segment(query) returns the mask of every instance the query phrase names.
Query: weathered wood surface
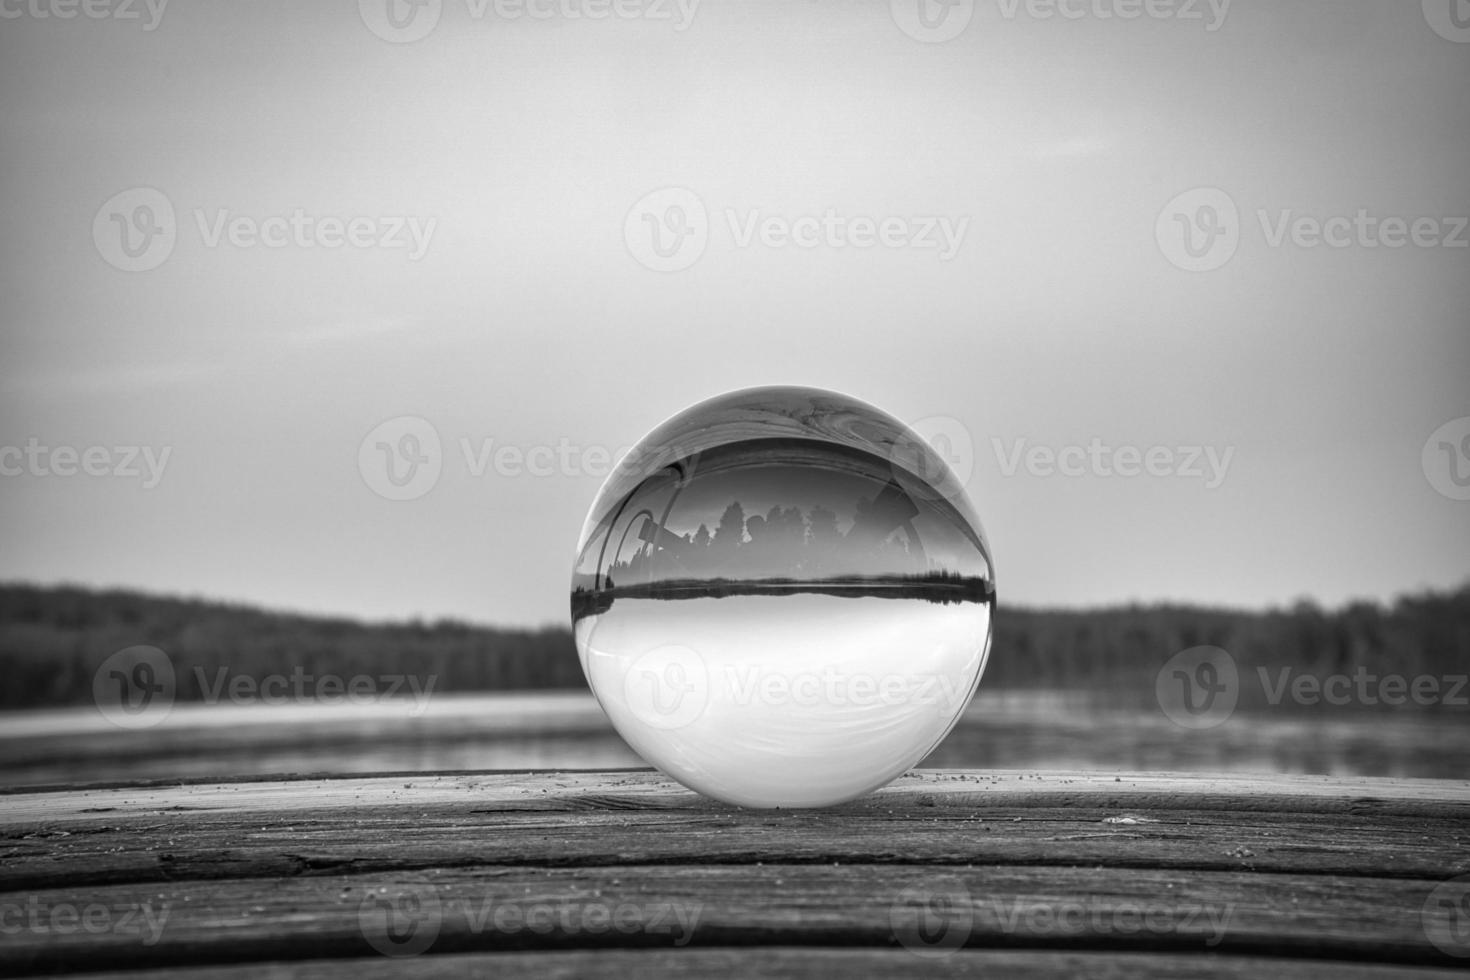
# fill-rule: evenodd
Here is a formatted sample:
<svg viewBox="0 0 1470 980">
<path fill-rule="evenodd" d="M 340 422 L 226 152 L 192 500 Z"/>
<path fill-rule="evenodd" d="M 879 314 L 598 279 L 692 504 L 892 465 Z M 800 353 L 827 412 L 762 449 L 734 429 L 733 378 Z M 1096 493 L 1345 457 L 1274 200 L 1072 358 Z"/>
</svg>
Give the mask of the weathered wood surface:
<svg viewBox="0 0 1470 980">
<path fill-rule="evenodd" d="M 0 793 L 0 973 L 209 968 L 214 975 L 474 975 L 526 969 L 551 975 L 759 972 L 769 975 L 873 974 L 1355 976 L 1470 966 L 1470 884 L 1450 881 L 1470 874 L 1470 782 L 1279 777 L 928 772 L 911 774 L 865 800 L 822 811 L 750 811 L 711 803 L 648 771 L 424 775 L 114 786 Z"/>
<path fill-rule="evenodd" d="M 189 970 L 187 976 L 207 980 L 292 980 L 306 976 L 326 980 L 485 978 L 527 977 L 569 980 L 606 975 L 624 980 L 674 980 L 750 976 L 769 978 L 818 978 L 924 980 L 935 977 L 977 977 L 992 980 L 1035 980 L 1039 978 L 1104 978 L 1108 980 L 1239 980 L 1378 980 L 1385 977 L 1411 977 L 1423 980 L 1462 978 L 1464 972 L 1434 967 L 1407 969 L 1335 961 L 1248 957 L 1207 957 L 1185 954 L 1147 954 L 1065 951 L 964 949 L 945 959 L 921 958 L 906 950 L 777 947 L 715 949 L 506 952 L 490 954 L 451 954 L 404 959 L 358 959 L 288 963 L 267 963 Z M 87 974 L 91 980 L 176 980 L 185 974 L 177 969 Z"/>
</svg>

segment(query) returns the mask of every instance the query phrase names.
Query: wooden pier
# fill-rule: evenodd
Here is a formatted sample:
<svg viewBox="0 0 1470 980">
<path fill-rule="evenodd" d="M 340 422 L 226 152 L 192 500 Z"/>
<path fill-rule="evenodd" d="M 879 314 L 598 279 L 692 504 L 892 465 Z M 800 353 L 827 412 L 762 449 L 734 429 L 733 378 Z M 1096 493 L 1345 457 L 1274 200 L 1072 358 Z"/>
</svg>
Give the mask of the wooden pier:
<svg viewBox="0 0 1470 980">
<path fill-rule="evenodd" d="M 970 976 L 1289 977 L 1448 976 L 1470 966 L 1470 781 L 965 771 L 916 771 L 864 800 L 828 810 L 751 811 L 710 802 L 650 771 L 399 775 L 53 787 L 0 793 L 0 975 L 75 973 L 116 976 L 298 977 L 620 976 Z"/>
</svg>

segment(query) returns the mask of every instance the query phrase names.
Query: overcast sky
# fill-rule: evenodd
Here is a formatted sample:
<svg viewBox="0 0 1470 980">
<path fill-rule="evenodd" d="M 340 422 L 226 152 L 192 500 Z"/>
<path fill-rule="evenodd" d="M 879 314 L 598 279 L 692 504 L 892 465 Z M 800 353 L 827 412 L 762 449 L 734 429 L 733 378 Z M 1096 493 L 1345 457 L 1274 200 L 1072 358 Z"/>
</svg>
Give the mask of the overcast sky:
<svg viewBox="0 0 1470 980">
<path fill-rule="evenodd" d="M 1460 584 L 1470 573 L 1470 504 L 1453 476 L 1470 473 L 1470 316 L 1470 35 L 1429 2 L 1152 3 L 1138 18 L 1127 0 L 1069 0 L 1064 18 L 1043 4 L 888 2 L 566 1 L 532 11 L 493 2 L 387 3 L 191 2 L 92 8 L 118 17 L 57 19 L 45 0 L 6 0 L 0 27 L 0 296 L 0 578 L 126 586 L 373 617 L 449 615 L 491 623 L 564 622 L 575 537 L 612 453 L 694 401 L 748 384 L 795 383 L 846 391 L 943 438 L 993 542 L 1001 603 L 1070 605 L 1165 599 L 1256 606 L 1310 596 L 1327 603 Z M 528 456 L 540 476 L 518 470 L 505 445 Z M 1327 245 L 1299 217 L 1330 225 Z"/>
</svg>

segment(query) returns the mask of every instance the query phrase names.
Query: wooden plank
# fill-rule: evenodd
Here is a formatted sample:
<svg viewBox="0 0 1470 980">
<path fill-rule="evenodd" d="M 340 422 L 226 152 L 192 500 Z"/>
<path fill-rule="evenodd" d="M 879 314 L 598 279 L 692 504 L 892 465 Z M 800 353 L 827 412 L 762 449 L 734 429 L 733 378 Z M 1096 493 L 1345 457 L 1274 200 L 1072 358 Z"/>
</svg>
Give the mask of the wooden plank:
<svg viewBox="0 0 1470 980">
<path fill-rule="evenodd" d="M 158 786 L 8 795 L 0 825 L 0 889 L 85 886 L 127 882 L 397 871 L 485 865 L 604 866 L 625 863 L 725 863 L 850 861 L 864 863 L 1079 865 L 1215 870 L 1246 869 L 1346 875 L 1437 878 L 1470 872 L 1470 812 L 1455 785 L 1420 787 L 1420 795 L 1384 808 L 1361 796 L 1323 796 L 1319 781 L 1278 780 L 1271 795 L 1242 798 L 1223 792 L 1219 778 L 1028 777 L 1020 774 L 918 774 L 899 787 L 846 807 L 817 811 L 743 811 L 710 803 L 648 772 L 311 780 Z M 1399 788 L 1338 782 L 1348 794 Z M 1285 812 L 1259 809 L 1264 799 L 1280 800 Z"/>
<path fill-rule="evenodd" d="M 1366 877 L 1446 877 L 1470 872 L 1470 822 L 1423 817 L 1278 813 L 1227 814 L 1209 810 L 1091 807 L 988 807 L 972 812 L 910 804 L 883 811 L 756 813 L 596 810 L 566 812 L 484 811 L 470 798 L 455 804 L 424 805 L 406 819 L 402 809 L 225 813 L 177 810 L 99 819 L 59 820 L 0 828 L 0 891 L 48 887 L 77 888 L 116 883 L 378 872 L 414 872 L 428 868 L 525 865 L 598 867 L 630 863 L 811 863 L 832 860 L 874 864 L 1090 866 L 1311 873 Z"/>
<path fill-rule="evenodd" d="M 887 977 L 902 980 L 955 977 L 1031 978 L 1084 977 L 1123 980 L 1172 980 L 1184 976 L 1208 980 L 1394 980 L 1448 980 L 1464 973 L 1448 969 L 1245 956 L 1206 956 L 1160 953 L 1083 953 L 1062 951 L 965 949 L 943 958 L 920 957 L 902 948 L 862 950 L 766 947 L 721 949 L 556 951 L 450 954 L 401 959 L 369 958 L 180 969 L 165 969 L 88 974 L 89 980 L 178 980 L 185 976 L 199 980 L 294 980 L 308 976 L 322 980 L 375 980 L 400 977 L 406 980 L 452 980 L 522 976 L 566 980 L 604 976 L 645 980 L 685 980 L 689 977 L 756 976 L 771 978 Z"/>
<path fill-rule="evenodd" d="M 388 942 L 378 922 L 413 903 L 434 910 L 430 963 L 454 952 L 642 947 L 676 954 L 769 944 L 809 950 L 828 947 L 893 948 L 916 930 L 916 908 L 970 949 L 1175 953 L 1186 962 L 1235 963 L 1252 956 L 1357 960 L 1406 966 L 1454 965 L 1458 960 L 1426 933 L 1425 906 L 1439 881 L 1470 871 L 1470 783 L 1270 777 L 922 772 L 848 806 L 816 811 L 750 811 L 709 802 L 649 771 L 613 771 L 293 779 L 77 788 L 0 795 L 0 972 L 359 958 Z M 543 905 L 581 917 L 537 929 L 494 922 Z M 631 909 L 638 929 L 595 930 L 589 909 Z M 804 954 L 791 960 L 791 976 L 808 969 Z M 670 927 L 656 931 L 649 923 L 661 909 Z M 88 914 L 104 927 L 83 929 L 77 923 Z"/>
<path fill-rule="evenodd" d="M 111 819 L 120 813 L 159 813 L 183 807 L 227 813 L 367 807 L 415 807 L 435 803 L 459 803 L 471 793 L 481 808 L 551 810 L 592 809 L 602 807 L 742 811 L 710 802 L 650 769 L 524 773 L 398 774 L 368 777 L 306 777 L 193 782 L 152 782 L 82 788 L 38 788 L 5 791 L 0 826 L 58 819 Z M 1004 804 L 1006 795 L 1025 805 L 1140 805 L 1233 811 L 1302 811 L 1420 813 L 1422 804 L 1445 804 L 1460 813 L 1470 812 L 1470 781 L 1267 775 L 1117 774 L 1060 771 L 1037 774 L 1010 771 L 916 770 L 850 807 L 880 809 L 906 801 L 944 807 L 977 807 Z"/>
<path fill-rule="evenodd" d="M 852 806 L 821 811 L 745 812 L 708 803 L 682 790 L 668 794 L 689 806 L 629 809 L 645 798 L 622 790 L 629 775 L 572 774 L 575 792 L 567 792 L 568 773 L 532 777 L 306 780 L 263 786 L 236 784 L 11 795 L 0 832 L 0 888 L 76 886 L 114 882 L 308 874 L 351 868 L 363 872 L 493 864 L 606 865 L 615 863 L 821 861 L 836 853 L 855 863 L 1101 864 L 1106 866 L 1270 870 L 1370 876 L 1444 877 L 1470 871 L 1470 820 L 1443 822 L 1442 804 L 1405 802 L 1411 816 L 1365 812 L 1227 812 L 1213 780 L 1176 780 L 1177 792 L 1110 799 L 1113 784 L 1090 779 L 1082 792 L 1032 792 L 1030 787 L 1073 786 L 1066 776 L 1023 780 L 1026 792 L 985 789 L 981 807 L 967 806 L 973 794 L 890 792 Z M 635 783 L 663 793 L 669 785 L 640 773 Z M 955 784 L 926 774 L 912 781 L 944 788 Z M 328 809 L 320 804 L 349 797 L 353 804 Z M 407 823 L 400 809 L 421 800 Z"/>
<path fill-rule="evenodd" d="M 631 866 L 603 869 L 496 868 L 434 870 L 413 878 L 397 875 L 352 875 L 115 886 L 84 891 L 48 890 L 4 896 L 6 921 L 23 926 L 0 935 L 2 972 L 354 957 L 378 952 L 441 953 L 486 950 L 616 947 L 687 948 L 768 945 L 892 947 L 944 952 L 949 945 L 1314 957 L 1450 967 L 1461 962 L 1428 939 L 1422 919 L 1434 882 L 1377 878 L 1369 889 L 1350 878 L 1234 872 L 1176 872 L 1134 869 L 977 867 L 948 869 L 838 864 L 755 866 Z M 920 933 L 921 911 L 931 929 Z"/>
</svg>

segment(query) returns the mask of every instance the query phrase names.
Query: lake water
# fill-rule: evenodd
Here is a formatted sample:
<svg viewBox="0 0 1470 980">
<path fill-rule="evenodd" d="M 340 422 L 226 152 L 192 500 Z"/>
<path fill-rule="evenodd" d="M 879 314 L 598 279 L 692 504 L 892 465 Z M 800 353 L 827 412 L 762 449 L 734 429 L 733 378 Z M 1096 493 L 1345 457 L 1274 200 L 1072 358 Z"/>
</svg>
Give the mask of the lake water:
<svg viewBox="0 0 1470 980">
<path fill-rule="evenodd" d="M 156 726 L 121 730 L 92 708 L 0 713 L 0 785 L 19 786 L 59 782 L 267 775 L 287 773 L 347 773 L 626 767 L 646 764 L 616 735 L 590 694 L 560 692 L 500 695 L 434 696 L 421 703 L 406 701 L 360 705 L 176 705 Z M 1463 714 L 1349 713 L 1305 717 L 1286 713 L 1237 713 L 1217 729 L 1184 731 L 1159 712 L 1100 706 L 1084 693 L 981 691 L 953 731 L 920 765 L 1021 770 L 1050 769 L 1257 772 L 1470 779 L 1470 725 Z"/>
</svg>

